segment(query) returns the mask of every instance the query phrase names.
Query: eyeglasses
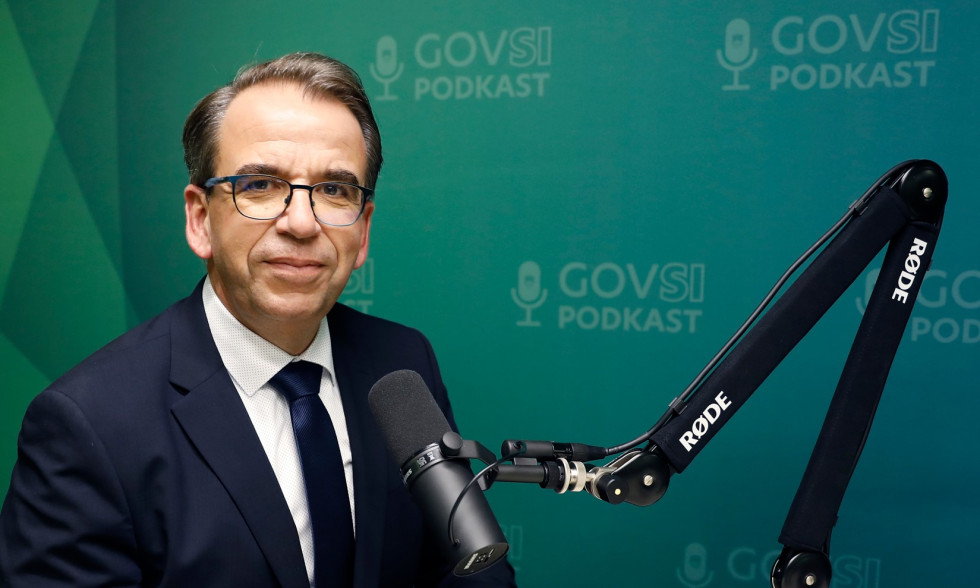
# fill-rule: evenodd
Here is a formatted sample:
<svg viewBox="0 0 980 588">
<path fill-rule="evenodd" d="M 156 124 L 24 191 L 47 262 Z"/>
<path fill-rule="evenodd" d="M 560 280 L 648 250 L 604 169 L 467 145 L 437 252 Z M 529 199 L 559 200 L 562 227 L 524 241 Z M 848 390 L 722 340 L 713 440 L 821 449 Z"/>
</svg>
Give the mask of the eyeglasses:
<svg viewBox="0 0 980 588">
<path fill-rule="evenodd" d="M 312 208 L 315 216 L 320 223 L 332 226 L 348 226 L 354 224 L 362 214 L 366 203 L 373 197 L 374 191 L 368 188 L 344 182 L 323 182 L 310 185 L 293 184 L 276 176 L 257 174 L 249 174 L 210 178 L 204 184 L 204 188 L 208 190 L 219 184 L 230 183 L 232 187 L 232 197 L 238 212 L 244 216 L 256 220 L 269 220 L 276 219 L 284 213 L 292 200 L 294 190 L 300 188 L 308 191 Z"/>
</svg>

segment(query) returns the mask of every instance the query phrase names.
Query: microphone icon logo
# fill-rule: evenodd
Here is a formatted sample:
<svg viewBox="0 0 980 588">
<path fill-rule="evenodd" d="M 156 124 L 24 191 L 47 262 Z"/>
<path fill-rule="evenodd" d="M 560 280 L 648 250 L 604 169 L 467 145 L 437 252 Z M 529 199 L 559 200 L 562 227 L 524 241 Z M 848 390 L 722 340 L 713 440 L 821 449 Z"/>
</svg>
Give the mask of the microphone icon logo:
<svg viewBox="0 0 980 588">
<path fill-rule="evenodd" d="M 684 562 L 682 568 L 676 568 L 676 575 L 681 584 L 689 588 L 704 588 L 712 582 L 714 573 L 707 570 L 707 550 L 701 543 L 692 543 L 687 546 L 684 555 Z"/>
<path fill-rule="evenodd" d="M 548 294 L 547 289 L 541 289 L 541 268 L 535 261 L 525 261 L 519 266 L 517 288 L 512 288 L 511 292 L 515 303 L 526 311 L 524 319 L 517 322 L 517 326 L 540 326 L 540 322 L 533 320 L 531 314 L 533 309 L 540 307 L 544 302 Z"/>
<path fill-rule="evenodd" d="M 370 65 L 371 74 L 384 88 L 383 94 L 374 98 L 378 100 L 397 100 L 399 96 L 390 94 L 390 85 L 399 78 L 403 71 L 405 65 L 397 60 L 397 44 L 393 36 L 387 35 L 379 39 L 376 46 L 376 61 Z"/>
<path fill-rule="evenodd" d="M 756 60 L 758 53 L 757 49 L 750 49 L 750 27 L 746 20 L 738 18 L 728 22 L 725 32 L 724 53 L 720 49 L 716 51 L 717 59 L 722 66 L 733 73 L 733 79 L 732 84 L 722 86 L 722 90 L 748 90 L 751 86 L 739 83 L 739 72 L 749 67 Z"/>
</svg>

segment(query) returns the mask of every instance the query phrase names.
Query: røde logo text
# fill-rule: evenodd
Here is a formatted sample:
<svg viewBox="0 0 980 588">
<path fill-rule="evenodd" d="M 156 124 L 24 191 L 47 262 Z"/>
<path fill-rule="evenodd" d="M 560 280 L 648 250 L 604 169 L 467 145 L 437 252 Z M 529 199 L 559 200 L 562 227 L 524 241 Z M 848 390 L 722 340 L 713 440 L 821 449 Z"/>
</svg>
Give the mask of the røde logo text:
<svg viewBox="0 0 980 588">
<path fill-rule="evenodd" d="M 722 391 L 715 396 L 715 402 L 708 405 L 697 419 L 692 424 L 691 430 L 685 432 L 680 436 L 679 441 L 689 453 L 702 437 L 707 434 L 710 428 L 731 404 L 724 392 Z"/>
<path fill-rule="evenodd" d="M 921 265 L 921 260 L 920 256 L 924 254 L 929 244 L 917 238 L 913 242 L 910 252 L 905 263 L 905 271 L 901 272 L 899 277 L 897 286 L 894 290 L 891 299 L 900 301 L 905 304 L 908 297 L 908 291 L 914 283 L 916 275 Z"/>
</svg>

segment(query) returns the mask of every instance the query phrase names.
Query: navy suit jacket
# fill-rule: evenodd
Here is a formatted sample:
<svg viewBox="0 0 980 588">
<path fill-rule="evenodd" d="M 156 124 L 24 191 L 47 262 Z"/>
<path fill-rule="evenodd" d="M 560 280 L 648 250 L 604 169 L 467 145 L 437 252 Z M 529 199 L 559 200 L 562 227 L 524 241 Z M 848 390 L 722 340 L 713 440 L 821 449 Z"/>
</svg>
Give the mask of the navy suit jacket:
<svg viewBox="0 0 980 588">
<path fill-rule="evenodd" d="M 101 349 L 37 396 L 27 410 L 18 442 L 18 457 L 0 519 L 0 586 L 275 586 L 301 588 L 309 586 L 296 528 L 270 464 L 213 341 L 204 312 L 200 284 L 192 295 Z M 513 586 L 513 570 L 506 561 L 467 579 L 453 578 L 425 532 L 422 518 L 402 483 L 366 402 L 369 389 L 381 376 L 401 368 L 419 372 L 452 424 L 451 410 L 431 346 L 420 332 L 337 305 L 328 314 L 336 374 L 348 427 L 354 464 L 356 534 L 355 583 L 356 587 L 430 585 L 476 585 Z"/>
</svg>

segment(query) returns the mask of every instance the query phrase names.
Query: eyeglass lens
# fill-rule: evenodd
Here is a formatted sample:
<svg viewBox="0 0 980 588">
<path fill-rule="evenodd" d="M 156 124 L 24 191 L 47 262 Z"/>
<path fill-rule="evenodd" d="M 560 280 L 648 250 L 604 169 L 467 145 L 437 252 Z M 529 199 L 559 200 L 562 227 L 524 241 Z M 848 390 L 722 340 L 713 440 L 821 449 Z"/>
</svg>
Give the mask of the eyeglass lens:
<svg viewBox="0 0 980 588">
<path fill-rule="evenodd" d="M 246 175 L 238 178 L 233 185 L 236 208 L 244 215 L 254 219 L 272 219 L 278 217 L 285 211 L 291 188 L 290 184 L 284 180 L 273 176 L 255 175 Z M 364 204 L 364 192 L 356 186 L 335 182 L 325 182 L 313 185 L 310 191 L 314 214 L 321 222 L 332 225 L 350 225 L 358 219 Z"/>
</svg>

